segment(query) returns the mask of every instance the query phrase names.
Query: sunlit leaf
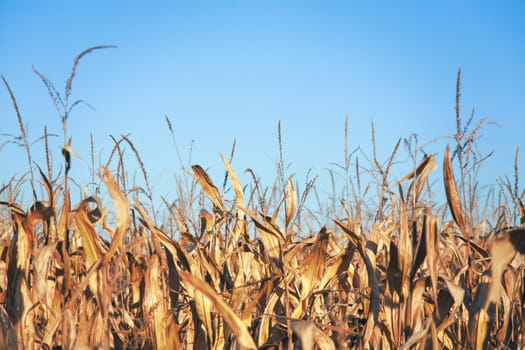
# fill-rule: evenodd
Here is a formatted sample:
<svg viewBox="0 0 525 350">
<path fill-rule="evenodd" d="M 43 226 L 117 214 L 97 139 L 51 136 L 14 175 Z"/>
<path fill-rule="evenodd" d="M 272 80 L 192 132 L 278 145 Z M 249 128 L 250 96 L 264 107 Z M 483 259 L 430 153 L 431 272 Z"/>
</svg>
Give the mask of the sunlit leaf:
<svg viewBox="0 0 525 350">
<path fill-rule="evenodd" d="M 183 280 L 191 284 L 195 288 L 205 295 L 213 304 L 216 309 L 224 318 L 224 319 L 232 329 L 237 338 L 237 341 L 242 349 L 257 349 L 255 342 L 242 321 L 239 317 L 228 305 L 221 296 L 220 296 L 207 284 L 203 281 L 186 272 L 181 271 L 181 273 Z"/>
<path fill-rule="evenodd" d="M 450 145 L 447 145 L 447 147 L 444 158 L 443 172 L 445 189 L 446 194 L 450 210 L 455 222 L 459 227 L 461 231 L 468 239 L 470 231 L 467 229 L 468 223 L 459 198 L 456 183 L 454 176 L 450 154 Z"/>
<path fill-rule="evenodd" d="M 115 212 L 116 232 L 113 238 L 110 246 L 104 257 L 104 261 L 105 263 L 109 262 L 114 255 L 122 245 L 123 238 L 128 228 L 130 207 L 129 203 L 124 193 L 119 188 L 116 182 L 107 167 L 102 168 L 102 176 L 104 181 L 113 201 L 115 208 Z"/>
<path fill-rule="evenodd" d="M 193 165 L 192 168 L 194 177 L 206 194 L 217 208 L 224 212 L 226 210 L 221 196 L 217 188 L 213 183 L 211 179 L 205 171 L 198 165 Z"/>
</svg>

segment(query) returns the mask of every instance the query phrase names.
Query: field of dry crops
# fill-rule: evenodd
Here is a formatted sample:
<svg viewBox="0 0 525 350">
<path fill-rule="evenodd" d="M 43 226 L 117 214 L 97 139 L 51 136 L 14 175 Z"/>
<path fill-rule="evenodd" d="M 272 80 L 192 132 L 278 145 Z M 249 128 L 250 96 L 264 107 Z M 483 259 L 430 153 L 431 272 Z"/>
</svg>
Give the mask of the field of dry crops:
<svg viewBox="0 0 525 350">
<path fill-rule="evenodd" d="M 198 165 L 183 167 L 184 173 L 178 180 L 178 199 L 165 203 L 166 218 L 158 220 L 146 172 L 134 144 L 126 137 L 114 141 L 116 145 L 99 173 L 100 191 L 86 192 L 79 203 L 71 203 L 71 179 L 68 174 L 73 154 L 67 133 L 67 120 L 72 104 L 68 101 L 77 64 L 83 56 L 98 48 L 90 48 L 77 57 L 64 94 L 59 95 L 50 81 L 38 72 L 60 111 L 64 129 L 63 172 L 57 175 L 50 163 L 33 167 L 24 126 L 14 96 L 5 78 L 4 84 L 13 102 L 30 168 L 26 176 L 11 179 L 0 187 L 0 349 L 23 349 L 237 349 L 516 349 L 525 346 L 523 320 L 525 230 L 518 227 L 525 219 L 516 166 L 514 180 L 500 179 L 494 203 L 481 208 L 482 198 L 478 198 L 475 174 L 483 159 L 477 156 L 474 144 L 481 123 L 468 132 L 459 115 L 459 74 L 458 79 L 457 134 L 440 159 L 416 150 L 406 176 L 393 183 L 389 173 L 400 146 L 400 141 L 384 164 L 373 158 L 367 171 L 375 180 L 365 186 L 360 181 L 361 167 L 353 167 L 345 149 L 346 188 L 327 207 L 327 221 L 304 204 L 307 197 L 316 193 L 314 180 L 301 193 L 295 180 L 279 170 L 273 187 L 264 187 L 254 173 L 250 184 L 242 184 L 229 159 L 222 157 L 228 182 L 222 188 Z M 122 156 L 125 146 L 135 154 L 144 177 L 145 186 L 130 188 Z M 33 204 L 25 209 L 19 202 L 22 185 L 31 185 Z M 435 203 L 431 188 L 445 192 L 445 203 Z M 437 172 L 442 182 L 431 187 L 429 175 Z"/>
</svg>

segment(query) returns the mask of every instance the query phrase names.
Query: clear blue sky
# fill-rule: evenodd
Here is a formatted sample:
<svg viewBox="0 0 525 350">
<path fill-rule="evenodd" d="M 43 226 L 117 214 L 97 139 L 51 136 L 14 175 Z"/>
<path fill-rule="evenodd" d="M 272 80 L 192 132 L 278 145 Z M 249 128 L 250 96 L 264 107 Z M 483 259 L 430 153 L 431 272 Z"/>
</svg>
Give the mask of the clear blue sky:
<svg viewBox="0 0 525 350">
<path fill-rule="evenodd" d="M 345 115 L 349 118 L 351 150 L 359 146 L 370 151 L 370 122 L 374 120 L 380 160 L 384 160 L 398 138 L 417 133 L 421 143 L 455 132 L 455 84 L 458 67 L 462 69 L 462 114 L 466 119 L 474 107 L 477 117 L 496 121 L 500 127 L 488 127 L 483 133 L 482 152 L 496 151 L 484 170 L 483 178 L 492 181 L 504 174 L 512 175 L 515 148 L 522 145 L 521 170 L 525 171 L 524 139 L 525 121 L 525 6 L 523 2 L 441 1 L 358 2 L 344 1 L 165 1 L 28 1 L 1 0 L 0 5 L 0 72 L 11 85 L 32 140 L 41 136 L 45 124 L 49 131 L 61 135 L 61 125 L 44 85 L 32 70 L 32 64 L 63 90 L 75 56 L 86 48 L 96 45 L 118 45 L 117 49 L 92 52 L 80 62 L 73 88 L 73 98 L 86 100 L 95 110 L 80 105 L 70 117 L 69 133 L 73 138 L 73 147 L 84 162 L 74 161 L 72 172 L 79 182 L 89 181 L 90 133 L 94 134 L 97 158 L 105 162 L 112 145 L 109 135 L 131 134 L 149 172 L 155 190 L 175 200 L 174 176 L 181 171 L 164 117 L 171 117 L 181 154 L 186 158 L 193 140 L 193 162 L 207 169 L 216 182 L 222 183 L 224 170 L 218 153 L 229 154 L 233 140 L 237 139 L 237 152 L 232 165 L 240 173 L 250 167 L 270 186 L 275 177 L 275 162 L 278 158 L 277 121 L 281 120 L 285 162 L 292 164 L 287 174 L 296 174 L 296 179 L 303 185 L 308 169 L 319 175 L 320 187 L 328 184 L 327 168 L 343 161 Z M 28 167 L 22 149 L 7 144 L 0 152 L 1 181 L 5 182 L 15 172 L 22 174 Z M 19 134 L 16 117 L 6 90 L 2 85 L 0 89 L 0 133 Z M 446 140 L 427 147 L 441 163 Z M 42 143 L 34 146 L 35 160 L 44 166 Z M 60 135 L 52 146 L 57 162 L 62 141 Z M 400 175 L 410 170 L 408 165 L 400 169 Z"/>
</svg>

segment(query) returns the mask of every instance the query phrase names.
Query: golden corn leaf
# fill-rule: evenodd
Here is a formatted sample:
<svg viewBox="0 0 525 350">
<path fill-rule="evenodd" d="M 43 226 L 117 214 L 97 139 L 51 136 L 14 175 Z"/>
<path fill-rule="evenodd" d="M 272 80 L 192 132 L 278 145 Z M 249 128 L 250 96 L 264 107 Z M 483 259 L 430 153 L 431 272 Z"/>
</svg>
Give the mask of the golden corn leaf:
<svg viewBox="0 0 525 350">
<path fill-rule="evenodd" d="M 398 349 L 402 350 L 406 350 L 410 349 L 415 348 L 414 345 L 423 343 L 429 332 L 432 322 L 432 318 L 430 317 L 426 319 L 424 327 L 416 332 L 414 332 L 410 338 Z"/>
<path fill-rule="evenodd" d="M 518 252 L 516 248 L 525 241 L 525 230 L 521 229 L 509 231 L 502 234 L 493 241 L 490 251 L 492 264 L 491 268 L 492 282 L 490 285 L 487 299 L 484 306 L 487 308 L 489 303 L 498 301 L 501 286 L 501 282 L 504 270 L 512 261 L 517 253 Z"/>
<path fill-rule="evenodd" d="M 16 332 L 10 319 L 7 313 L 3 307 L 0 307 L 0 349 L 19 349 L 18 342 Z"/>
<path fill-rule="evenodd" d="M 236 202 L 237 208 L 242 207 L 241 208 L 245 206 L 245 201 L 243 188 L 237 175 L 231 165 L 225 157 L 221 153 L 221 157 L 225 166 L 227 170 L 235 193 Z M 244 222 L 244 211 L 235 208 L 235 211 L 237 218 L 233 232 L 232 239 L 233 245 L 231 246 L 235 247 L 240 235 L 245 233 Z"/>
<path fill-rule="evenodd" d="M 360 250 L 363 254 L 362 256 L 364 260 L 366 267 L 368 281 L 370 288 L 370 302 L 367 321 L 365 327 L 363 341 L 365 344 L 369 342 L 377 327 L 378 320 L 381 305 L 380 288 L 376 270 L 376 256 L 374 251 L 365 244 L 365 248 Z"/>
<path fill-rule="evenodd" d="M 306 258 L 302 266 L 303 266 L 301 281 L 302 286 L 301 291 L 301 300 L 306 300 L 312 293 L 316 284 L 321 280 L 322 274 L 326 267 L 327 253 L 327 249 L 330 233 L 324 226 L 319 233 L 310 254 Z"/>
<path fill-rule="evenodd" d="M 427 261 L 434 300 L 435 304 L 438 305 L 437 294 L 438 296 L 438 274 L 439 246 L 439 238 L 437 228 L 437 219 L 430 215 L 426 215 L 424 224 L 425 226 L 426 239 L 426 243 Z"/>
<path fill-rule="evenodd" d="M 287 180 L 286 202 L 286 206 L 285 223 L 286 229 L 288 229 L 297 209 L 297 195 L 294 189 L 293 183 L 291 177 Z"/>
<path fill-rule="evenodd" d="M 81 238 L 83 247 L 85 252 L 87 268 L 89 269 L 94 264 L 101 259 L 105 252 L 105 248 L 103 248 L 99 237 L 93 226 L 89 220 L 86 213 L 83 211 L 77 211 L 74 215 L 74 220 L 77 226 L 77 232 Z"/>
<path fill-rule="evenodd" d="M 273 317 L 275 307 L 277 303 L 280 299 L 280 295 L 274 291 L 267 300 L 265 306 L 264 312 L 261 319 L 260 324 L 258 328 L 259 330 L 257 340 L 258 345 L 261 347 L 267 342 L 270 336 L 270 331 L 272 327 Z M 286 279 L 291 279 L 291 275 Z"/>
<path fill-rule="evenodd" d="M 463 288 L 455 284 L 447 279 L 445 279 L 446 284 L 448 292 L 453 299 L 453 304 L 450 310 L 446 310 L 446 312 L 442 312 L 440 316 L 443 317 L 448 314 L 448 316 L 438 325 L 437 329 L 438 339 L 445 344 L 448 348 L 452 348 L 453 341 L 451 340 L 449 335 L 446 332 L 449 326 L 453 324 L 456 320 L 457 315 L 457 311 L 463 303 L 465 292 Z"/>
<path fill-rule="evenodd" d="M 166 300 L 164 288 L 161 281 L 163 279 L 161 266 L 159 256 L 154 254 L 149 261 L 146 273 L 143 303 L 144 314 L 147 321 L 150 337 L 154 343 L 154 347 L 158 349 L 167 349 L 167 336 L 166 331 L 168 328 L 169 315 L 166 305 Z"/>
<path fill-rule="evenodd" d="M 478 315 L 475 331 L 471 336 L 473 336 L 472 348 L 478 350 L 483 350 L 485 347 L 485 341 L 488 329 L 488 326 L 490 321 L 490 317 L 485 309 L 481 309 Z"/>
<path fill-rule="evenodd" d="M 211 301 L 199 290 L 190 285 L 193 289 L 187 288 L 190 289 L 190 295 L 193 294 L 193 299 L 195 303 L 195 307 L 198 319 L 194 319 L 194 327 L 197 327 L 201 322 L 206 332 L 207 339 L 207 343 L 206 343 L 204 339 L 199 340 L 204 344 L 213 344 L 214 342 L 214 323 L 213 325 L 211 314 L 214 309 Z M 199 332 L 194 335 L 198 338 L 199 336 Z"/>
<path fill-rule="evenodd" d="M 70 214 L 71 208 L 71 204 L 69 192 L 65 192 L 67 193 L 64 193 L 64 201 L 62 205 L 60 217 L 58 224 L 57 232 L 58 240 L 60 241 L 64 241 L 66 240 L 69 221 L 68 217 Z"/>
<path fill-rule="evenodd" d="M 423 297 L 426 287 L 426 278 L 420 278 L 415 281 L 412 291 L 411 297 L 408 302 L 409 310 L 408 314 L 410 323 L 414 329 L 419 329 L 423 320 L 422 318 L 424 313 L 424 303 L 422 303 Z"/>
<path fill-rule="evenodd" d="M 468 229 L 468 224 L 465 213 L 462 208 L 460 200 L 458 194 L 451 161 L 450 154 L 450 145 L 447 146 L 444 158 L 443 172 L 445 189 L 447 199 L 451 213 L 456 223 L 462 232 L 468 239 L 470 232 Z"/>
<path fill-rule="evenodd" d="M 301 350 L 313 350 L 314 340 L 314 331 L 316 327 L 313 322 L 304 320 L 298 321 L 291 321 L 291 327 L 293 331 L 299 339 L 301 346 Z"/>
<path fill-rule="evenodd" d="M 259 218 L 257 211 L 248 210 L 244 208 L 241 208 L 253 221 L 259 233 L 264 246 L 266 252 L 273 262 L 280 264 L 282 246 L 285 241 L 284 236 L 280 230 L 268 219 L 264 217 L 264 221 Z"/>
<path fill-rule="evenodd" d="M 399 282 L 397 291 L 402 301 L 408 298 L 410 281 L 410 275 L 412 267 L 413 255 L 413 246 L 408 223 L 408 217 L 406 205 L 403 201 L 400 201 L 399 206 L 399 235 L 400 233 L 399 243 L 397 251 L 397 258 L 399 262 L 398 266 L 401 273 L 401 279 Z"/>
<path fill-rule="evenodd" d="M 116 230 L 115 235 L 112 239 L 110 246 L 105 254 L 103 263 L 105 264 L 109 262 L 113 256 L 122 245 L 123 238 L 127 230 L 130 218 L 129 219 L 130 206 L 125 194 L 120 190 L 116 182 L 107 167 L 102 168 L 103 179 L 113 201 L 115 208 Z"/>
<path fill-rule="evenodd" d="M 237 339 L 238 344 L 244 349 L 258 349 L 251 335 L 245 325 L 239 317 L 228 305 L 221 296 L 216 293 L 207 283 L 189 273 L 184 271 L 180 271 L 182 278 L 209 299 L 218 313 L 220 313 L 226 322 L 231 328 Z"/>
<path fill-rule="evenodd" d="M 276 276 L 269 281 L 265 283 L 263 287 L 259 290 L 255 296 L 252 296 L 250 303 L 245 307 L 241 315 L 241 319 L 247 327 L 249 326 L 257 305 L 262 298 L 266 297 L 272 293 L 276 285 L 276 280 L 280 277 Z M 259 341 L 259 347 L 261 344 Z M 262 327 L 259 328 L 261 331 Z M 263 340 L 266 341 L 267 338 Z M 262 320 L 261 323 L 262 326 Z"/>
<path fill-rule="evenodd" d="M 204 233 L 208 233 L 212 232 L 215 225 L 215 220 L 214 216 L 204 209 L 200 209 L 201 228 L 201 232 Z"/>
<path fill-rule="evenodd" d="M 52 309 L 53 297 L 55 297 L 55 282 L 56 276 L 50 276 L 50 268 L 53 261 L 52 258 L 58 243 L 53 244 L 42 247 L 36 256 L 33 262 L 33 267 L 34 271 L 33 275 L 34 281 L 34 288 L 39 301 L 48 308 Z"/>
<path fill-rule="evenodd" d="M 189 231 L 186 223 L 185 220 L 184 216 L 182 212 L 178 207 L 174 206 L 175 214 L 176 221 L 180 232 L 182 233 L 186 233 Z"/>
<path fill-rule="evenodd" d="M 151 233 L 154 240 L 158 240 L 163 247 L 169 251 L 173 258 L 177 260 L 182 266 L 185 270 L 191 271 L 195 268 L 196 264 L 193 258 L 180 246 L 178 242 L 170 238 L 166 233 L 154 226 L 151 219 L 141 205 L 135 202 L 134 206 L 144 219 L 144 221 Z"/>
<path fill-rule="evenodd" d="M 438 164 L 432 154 L 425 154 L 424 158 L 421 161 L 418 165 L 415 170 L 409 173 L 398 182 L 402 183 L 414 178 L 415 178 L 409 187 L 413 188 L 415 183 L 415 189 L 414 196 L 415 202 L 417 202 L 424 186 L 428 177 L 430 173 L 438 168 Z"/>
<path fill-rule="evenodd" d="M 213 183 L 211 179 L 205 171 L 198 165 L 192 165 L 192 169 L 194 173 L 193 177 L 194 177 L 206 194 L 217 208 L 224 212 L 226 210 L 221 196 L 217 188 Z"/>
<path fill-rule="evenodd" d="M 336 347 L 332 338 L 327 335 L 323 332 L 317 327 L 314 327 L 313 330 L 314 341 L 317 346 L 320 350 L 336 350 Z"/>
<path fill-rule="evenodd" d="M 525 254 L 525 229 L 514 229 L 500 234 L 491 244 L 490 251 L 492 266 L 482 277 L 482 282 L 479 287 L 471 307 L 469 324 L 473 346 L 477 349 L 481 349 L 484 347 L 489 325 L 493 315 L 489 313 L 490 306 L 499 302 L 502 290 L 501 282 L 504 271 L 518 253 Z M 490 278 L 487 276 L 490 272 Z"/>
</svg>

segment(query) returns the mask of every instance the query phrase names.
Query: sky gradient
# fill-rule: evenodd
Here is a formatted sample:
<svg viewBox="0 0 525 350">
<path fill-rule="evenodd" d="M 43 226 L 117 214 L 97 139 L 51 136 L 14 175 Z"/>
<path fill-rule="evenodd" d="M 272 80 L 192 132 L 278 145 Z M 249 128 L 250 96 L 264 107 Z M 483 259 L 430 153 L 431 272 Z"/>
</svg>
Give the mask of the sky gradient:
<svg viewBox="0 0 525 350">
<path fill-rule="evenodd" d="M 105 163 L 113 144 L 109 136 L 129 134 L 147 167 L 154 189 L 173 201 L 175 196 L 174 177 L 181 172 L 165 116 L 171 119 L 177 143 L 185 162 L 192 148 L 192 164 L 200 164 L 220 184 L 225 172 L 218 153 L 229 155 L 234 138 L 238 144 L 232 166 L 240 173 L 251 167 L 267 186 L 273 183 L 278 152 L 277 125 L 281 120 L 284 162 L 291 165 L 286 172 L 303 185 L 308 173 L 319 176 L 320 192 L 330 193 L 327 169 L 344 162 L 344 121 L 348 115 L 350 151 L 360 146 L 370 156 L 372 120 L 375 125 L 378 158 L 384 162 L 398 139 L 417 133 L 420 145 L 455 132 L 455 89 L 458 67 L 462 69 L 462 117 L 467 119 L 474 108 L 476 121 L 482 118 L 498 123 L 485 128 L 480 142 L 482 154 L 494 150 L 481 175 L 484 182 L 495 182 L 498 176 L 512 175 L 515 147 L 523 145 L 525 94 L 525 6 L 523 2 L 438 1 L 432 2 L 401 1 L 397 2 L 301 1 L 221 2 L 173 1 L 144 3 L 131 1 L 0 1 L 0 73 L 9 82 L 33 141 L 42 135 L 45 124 L 49 132 L 61 135 L 53 140 L 52 149 L 58 159 L 62 140 L 61 124 L 45 86 L 32 69 L 33 65 L 63 91 L 76 55 L 92 45 L 117 45 L 117 49 L 99 50 L 83 58 L 78 67 L 71 98 L 87 101 L 94 110 L 80 104 L 70 117 L 68 131 L 73 140 L 73 148 L 84 161 L 73 161 L 72 175 L 80 182 L 89 182 L 90 132 L 95 138 L 96 163 Z M 10 138 L 4 135 L 0 155 L 1 180 L 4 184 L 14 172 L 21 174 L 28 169 L 22 148 L 3 143 Z M 4 85 L 0 93 L 1 134 L 19 135 L 17 118 Z M 447 138 L 424 147 L 441 163 Z M 43 166 L 43 145 L 34 144 L 35 161 Z M 410 163 L 400 167 L 399 176 L 411 170 Z M 520 157 L 521 170 L 525 169 L 524 156 Z"/>
</svg>

